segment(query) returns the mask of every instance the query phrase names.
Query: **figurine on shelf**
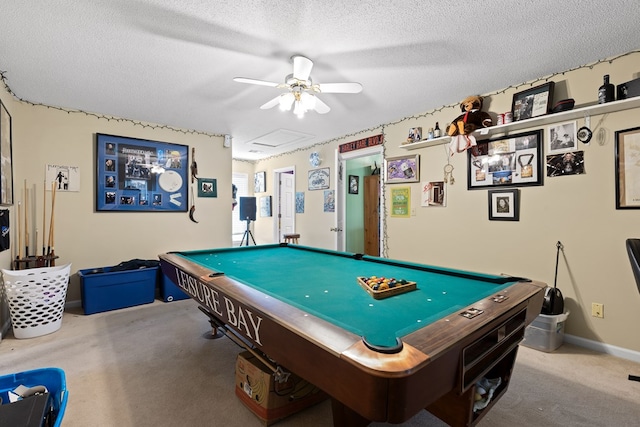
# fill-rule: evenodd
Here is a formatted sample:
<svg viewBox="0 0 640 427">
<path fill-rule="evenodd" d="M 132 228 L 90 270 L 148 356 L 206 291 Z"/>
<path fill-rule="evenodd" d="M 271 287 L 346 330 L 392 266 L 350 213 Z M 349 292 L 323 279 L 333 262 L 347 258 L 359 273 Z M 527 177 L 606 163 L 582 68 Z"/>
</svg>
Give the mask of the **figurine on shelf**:
<svg viewBox="0 0 640 427">
<path fill-rule="evenodd" d="M 487 112 L 482 111 L 483 103 L 483 97 L 477 95 L 465 98 L 460 104 L 462 114 L 455 119 L 447 129 L 447 134 L 452 137 L 450 145 L 450 151 L 451 155 L 463 152 L 470 148 L 475 151 L 476 143 L 475 137 L 471 134 L 479 128 L 493 126 L 493 120 Z"/>
</svg>

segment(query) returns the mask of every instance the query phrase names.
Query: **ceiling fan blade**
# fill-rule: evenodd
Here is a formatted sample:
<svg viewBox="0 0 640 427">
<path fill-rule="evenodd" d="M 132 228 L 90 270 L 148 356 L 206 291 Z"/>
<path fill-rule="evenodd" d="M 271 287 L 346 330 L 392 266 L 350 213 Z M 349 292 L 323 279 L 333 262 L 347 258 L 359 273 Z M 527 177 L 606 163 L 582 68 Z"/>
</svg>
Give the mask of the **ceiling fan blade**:
<svg viewBox="0 0 640 427">
<path fill-rule="evenodd" d="M 317 97 L 315 97 L 315 111 L 320 114 L 325 114 L 329 112 L 330 111 L 330 107 L 325 103 Z"/>
<path fill-rule="evenodd" d="M 309 59 L 303 56 L 293 56 L 293 77 L 299 80 L 304 81 L 308 80 L 313 66 L 313 62 Z"/>
<path fill-rule="evenodd" d="M 248 78 L 240 77 L 235 77 L 233 80 L 236 82 L 243 83 L 273 87 L 277 87 L 281 84 L 279 83 L 271 82 L 267 81 Z"/>
<path fill-rule="evenodd" d="M 260 109 L 269 109 L 274 107 L 277 105 L 279 105 L 280 95 L 279 95 L 267 102 L 260 107 Z"/>
<path fill-rule="evenodd" d="M 319 92 L 324 93 L 359 93 L 364 89 L 360 83 L 352 82 L 350 83 L 329 83 L 313 85 L 318 87 Z"/>
</svg>

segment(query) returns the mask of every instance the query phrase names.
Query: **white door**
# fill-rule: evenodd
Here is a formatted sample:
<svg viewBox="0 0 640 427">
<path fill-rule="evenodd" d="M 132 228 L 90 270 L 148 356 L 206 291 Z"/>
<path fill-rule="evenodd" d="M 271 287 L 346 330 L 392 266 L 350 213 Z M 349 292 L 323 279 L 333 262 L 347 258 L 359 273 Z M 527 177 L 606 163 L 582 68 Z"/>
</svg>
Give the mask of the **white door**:
<svg viewBox="0 0 640 427">
<path fill-rule="evenodd" d="M 289 173 L 280 173 L 280 237 L 279 241 L 282 241 L 282 235 L 285 234 L 295 233 L 295 225 L 294 221 L 295 217 L 295 188 L 294 186 L 295 182 L 294 175 Z"/>
</svg>

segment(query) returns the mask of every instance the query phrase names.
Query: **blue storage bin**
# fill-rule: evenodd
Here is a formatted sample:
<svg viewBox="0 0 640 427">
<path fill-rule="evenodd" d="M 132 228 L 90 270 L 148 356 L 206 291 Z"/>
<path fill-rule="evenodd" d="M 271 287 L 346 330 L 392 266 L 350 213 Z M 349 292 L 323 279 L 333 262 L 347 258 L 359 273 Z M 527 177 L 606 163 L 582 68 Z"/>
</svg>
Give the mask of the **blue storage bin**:
<svg viewBox="0 0 640 427">
<path fill-rule="evenodd" d="M 187 299 L 191 297 L 169 279 L 166 275 L 161 273 L 162 277 L 160 283 L 160 294 L 164 302 L 168 302 Z"/>
<path fill-rule="evenodd" d="M 3 402 L 9 402 L 8 392 L 13 390 L 18 386 L 23 385 L 30 388 L 35 386 L 44 385 L 47 389 L 51 397 L 53 423 L 53 427 L 60 427 L 67 404 L 68 392 L 66 388 L 66 379 L 64 371 L 58 368 L 42 368 L 8 375 L 0 376 L 0 396 Z"/>
<path fill-rule="evenodd" d="M 112 271 L 113 266 L 94 269 L 83 269 L 78 272 L 81 282 L 81 296 L 82 304 L 85 314 L 91 314 L 145 304 L 154 302 L 155 292 L 158 276 L 159 267 L 149 267 L 132 270 L 122 270 Z"/>
</svg>

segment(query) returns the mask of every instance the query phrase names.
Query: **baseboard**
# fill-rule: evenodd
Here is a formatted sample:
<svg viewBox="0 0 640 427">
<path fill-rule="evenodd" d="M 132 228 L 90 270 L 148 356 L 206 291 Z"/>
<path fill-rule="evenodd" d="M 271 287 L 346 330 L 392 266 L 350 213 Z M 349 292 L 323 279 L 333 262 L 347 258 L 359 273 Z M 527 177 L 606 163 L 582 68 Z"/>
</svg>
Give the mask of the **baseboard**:
<svg viewBox="0 0 640 427">
<path fill-rule="evenodd" d="M 640 352 L 635 351 L 600 342 L 595 341 L 571 335 L 565 334 L 564 341 L 565 342 L 589 349 L 595 351 L 611 355 L 629 360 L 640 363 Z"/>
<path fill-rule="evenodd" d="M 76 300 L 72 301 L 66 301 L 65 304 L 65 308 L 77 308 L 82 306 L 81 301 L 82 300 Z"/>
</svg>

